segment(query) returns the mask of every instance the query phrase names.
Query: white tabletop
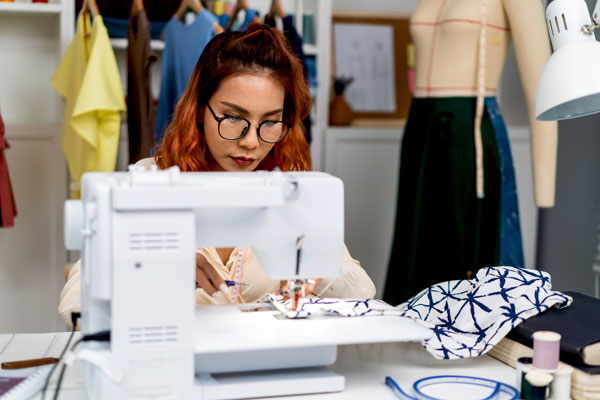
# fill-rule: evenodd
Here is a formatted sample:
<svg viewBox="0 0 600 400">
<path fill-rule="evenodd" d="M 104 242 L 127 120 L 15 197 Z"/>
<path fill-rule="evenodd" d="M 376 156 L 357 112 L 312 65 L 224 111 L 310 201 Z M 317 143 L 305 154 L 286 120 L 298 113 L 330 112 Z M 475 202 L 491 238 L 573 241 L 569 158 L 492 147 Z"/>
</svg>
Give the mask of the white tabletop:
<svg viewBox="0 0 600 400">
<path fill-rule="evenodd" d="M 379 344 L 345 345 L 339 347 L 337 361 L 330 369 L 346 377 L 346 389 L 342 392 L 336 393 L 285 397 L 285 399 L 308 399 L 312 400 L 359 399 L 372 398 L 393 400 L 398 398 L 384 383 L 385 376 L 390 376 L 404 388 L 408 388 L 418 379 L 435 375 L 466 375 L 494 379 L 514 386 L 515 376 L 514 369 L 487 355 L 473 359 L 453 360 L 436 360 L 418 343 L 389 343 Z M 68 338 L 69 333 L 25 334 L 0 334 L 0 362 L 41 357 L 58 357 Z M 86 398 L 79 364 L 77 362 L 67 370 L 59 399 L 68 400 Z M 52 381 L 52 388 L 58 374 L 56 372 Z M 48 394 L 54 394 L 52 389 Z"/>
</svg>

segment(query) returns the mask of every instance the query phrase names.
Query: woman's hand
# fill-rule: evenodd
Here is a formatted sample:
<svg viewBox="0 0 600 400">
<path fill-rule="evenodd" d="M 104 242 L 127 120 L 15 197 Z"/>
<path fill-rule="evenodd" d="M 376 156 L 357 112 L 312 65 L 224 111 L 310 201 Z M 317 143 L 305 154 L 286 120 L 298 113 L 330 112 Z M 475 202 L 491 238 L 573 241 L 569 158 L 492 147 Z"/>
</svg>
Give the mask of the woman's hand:
<svg viewBox="0 0 600 400">
<path fill-rule="evenodd" d="M 215 269 L 206 258 L 205 256 L 197 252 L 196 255 L 196 288 L 202 288 L 208 294 L 213 297 L 217 296 L 219 291 L 223 293 L 227 300 L 230 300 L 230 293 L 223 279 L 219 275 Z"/>
<path fill-rule="evenodd" d="M 316 287 L 323 279 L 321 278 L 317 278 L 315 279 L 308 279 L 304 280 L 302 295 L 307 296 L 313 293 Z M 288 292 L 289 288 L 289 280 L 281 280 L 280 285 L 279 294 L 286 292 Z"/>
</svg>

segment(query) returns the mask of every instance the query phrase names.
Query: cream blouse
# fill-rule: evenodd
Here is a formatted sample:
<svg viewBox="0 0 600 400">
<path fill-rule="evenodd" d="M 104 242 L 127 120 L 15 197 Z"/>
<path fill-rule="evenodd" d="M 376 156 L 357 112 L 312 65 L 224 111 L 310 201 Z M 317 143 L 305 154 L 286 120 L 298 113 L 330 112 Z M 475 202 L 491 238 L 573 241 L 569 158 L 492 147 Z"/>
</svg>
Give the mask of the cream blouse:
<svg viewBox="0 0 600 400">
<path fill-rule="evenodd" d="M 375 294 L 375 286 L 358 261 L 352 258 L 344 245 L 342 265 L 342 273 L 335 278 L 323 279 L 316 287 L 312 294 L 319 297 L 338 298 L 373 298 Z M 276 292 L 280 286 L 280 281 L 270 278 L 262 268 L 251 249 L 246 252 L 242 269 L 242 282 L 249 284 L 240 288 L 239 301 L 246 303 L 258 301 L 266 294 Z M 70 314 L 80 310 L 81 298 L 81 264 L 80 260 L 74 264 L 69 273 L 67 281 L 60 295 L 60 300 L 58 311 L 67 324 L 71 327 Z M 235 264 L 238 255 L 239 247 L 233 250 L 226 264 L 222 262 L 215 248 L 201 248 L 201 252 L 224 280 L 234 280 Z M 196 288 L 195 293 L 196 305 L 226 304 L 230 301 L 219 291 L 215 297 L 211 297 L 202 288 Z M 139 161 L 136 165 L 142 165 L 148 168 L 154 164 L 154 159 L 147 158 Z"/>
</svg>

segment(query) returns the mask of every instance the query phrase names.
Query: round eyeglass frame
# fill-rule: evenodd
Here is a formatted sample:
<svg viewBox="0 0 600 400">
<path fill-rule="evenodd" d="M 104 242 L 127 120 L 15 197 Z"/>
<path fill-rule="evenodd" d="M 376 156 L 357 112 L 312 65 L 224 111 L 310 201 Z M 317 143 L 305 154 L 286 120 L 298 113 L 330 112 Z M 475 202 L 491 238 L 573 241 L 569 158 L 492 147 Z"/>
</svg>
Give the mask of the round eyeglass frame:
<svg viewBox="0 0 600 400">
<path fill-rule="evenodd" d="M 260 140 L 266 143 L 273 144 L 279 143 L 286 137 L 289 132 L 291 128 L 291 124 L 288 122 L 280 120 L 266 120 L 259 123 L 257 129 L 257 134 Z M 274 122 L 281 123 L 287 128 L 284 134 L 276 141 L 270 141 L 266 140 L 261 136 L 260 131 L 263 124 L 268 123 L 272 123 Z M 209 110 L 213 117 L 218 123 L 218 132 L 219 136 L 225 140 L 238 140 L 245 136 L 250 130 L 252 123 L 248 120 L 242 117 L 234 117 L 243 120 L 247 123 L 247 127 L 243 131 L 241 135 L 236 138 L 228 138 L 223 136 L 220 131 L 221 122 L 229 117 L 218 117 L 208 102 L 206 104 Z"/>
</svg>

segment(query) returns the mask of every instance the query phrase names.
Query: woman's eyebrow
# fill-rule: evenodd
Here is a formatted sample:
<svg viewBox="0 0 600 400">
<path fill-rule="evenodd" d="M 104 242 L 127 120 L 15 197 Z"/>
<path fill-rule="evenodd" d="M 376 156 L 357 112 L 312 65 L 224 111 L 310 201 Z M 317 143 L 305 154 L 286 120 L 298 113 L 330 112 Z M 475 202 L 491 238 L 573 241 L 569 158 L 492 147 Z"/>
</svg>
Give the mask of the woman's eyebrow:
<svg viewBox="0 0 600 400">
<path fill-rule="evenodd" d="M 263 113 L 263 117 L 265 117 L 279 114 L 283 112 L 283 109 L 277 109 L 272 111 L 271 111 L 264 114 Z"/>
<path fill-rule="evenodd" d="M 249 115 L 249 112 L 245 109 L 235 104 L 223 101 L 221 101 L 221 105 L 222 104 L 240 113 L 240 114 Z"/>
<path fill-rule="evenodd" d="M 239 106 L 235 104 L 223 101 L 220 102 L 220 103 L 238 112 L 243 115 L 247 116 L 250 115 L 250 112 L 242 107 Z M 269 112 L 263 114 L 262 118 L 263 117 L 279 114 L 279 113 L 283 112 L 283 109 L 276 109 Z"/>
</svg>

